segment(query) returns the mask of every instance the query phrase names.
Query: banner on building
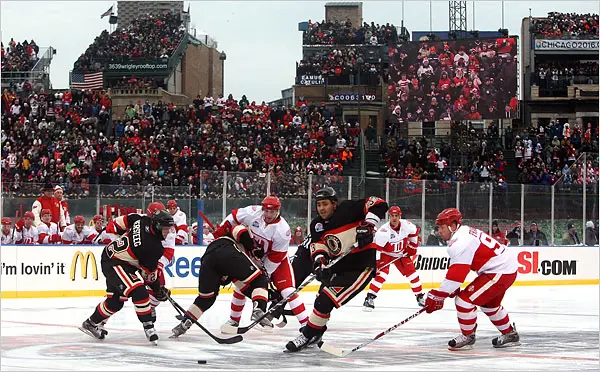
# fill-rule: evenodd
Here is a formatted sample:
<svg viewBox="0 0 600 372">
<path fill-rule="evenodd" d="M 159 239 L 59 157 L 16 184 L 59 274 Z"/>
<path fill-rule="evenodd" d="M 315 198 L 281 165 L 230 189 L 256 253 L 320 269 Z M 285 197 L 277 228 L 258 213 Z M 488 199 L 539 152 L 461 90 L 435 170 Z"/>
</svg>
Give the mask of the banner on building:
<svg viewBox="0 0 600 372">
<path fill-rule="evenodd" d="M 553 39 L 535 39 L 534 50 L 541 50 L 580 51 L 584 50 L 597 52 L 600 47 L 600 40 L 575 40 Z"/>
<path fill-rule="evenodd" d="M 318 74 L 308 75 L 310 74 L 301 75 L 301 76 L 299 84 L 308 86 L 313 85 L 324 85 L 325 83 L 325 79 L 322 75 Z"/>
<path fill-rule="evenodd" d="M 107 68 L 108 71 L 125 71 L 129 72 L 136 71 L 147 71 L 168 70 L 168 63 L 155 61 L 153 62 L 148 62 L 114 63 L 108 63 Z"/>
</svg>

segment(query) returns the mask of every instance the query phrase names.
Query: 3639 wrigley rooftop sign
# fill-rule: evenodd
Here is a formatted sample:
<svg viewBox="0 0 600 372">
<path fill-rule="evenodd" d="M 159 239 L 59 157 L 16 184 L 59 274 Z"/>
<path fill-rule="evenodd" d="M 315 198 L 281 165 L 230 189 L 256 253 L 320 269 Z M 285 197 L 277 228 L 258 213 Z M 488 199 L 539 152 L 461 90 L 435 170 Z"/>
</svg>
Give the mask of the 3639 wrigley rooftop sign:
<svg viewBox="0 0 600 372">
<path fill-rule="evenodd" d="M 135 62 L 133 63 L 108 63 L 107 68 L 108 71 L 149 71 L 164 70 L 168 69 L 168 63 L 160 62 Z"/>
<path fill-rule="evenodd" d="M 600 40 L 575 40 L 553 39 L 536 39 L 534 46 L 535 50 L 562 50 L 566 51 L 571 50 L 584 50 L 597 51 L 600 47 Z"/>
</svg>

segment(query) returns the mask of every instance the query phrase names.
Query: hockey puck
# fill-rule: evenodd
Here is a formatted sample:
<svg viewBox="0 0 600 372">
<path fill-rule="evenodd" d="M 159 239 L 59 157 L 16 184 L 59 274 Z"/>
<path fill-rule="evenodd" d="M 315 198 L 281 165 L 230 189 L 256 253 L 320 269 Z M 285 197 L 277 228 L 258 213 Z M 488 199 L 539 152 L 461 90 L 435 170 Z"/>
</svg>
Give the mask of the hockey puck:
<svg viewBox="0 0 600 372">
<path fill-rule="evenodd" d="M 207 360 L 197 360 L 197 363 L 200 364 L 207 364 Z"/>
</svg>

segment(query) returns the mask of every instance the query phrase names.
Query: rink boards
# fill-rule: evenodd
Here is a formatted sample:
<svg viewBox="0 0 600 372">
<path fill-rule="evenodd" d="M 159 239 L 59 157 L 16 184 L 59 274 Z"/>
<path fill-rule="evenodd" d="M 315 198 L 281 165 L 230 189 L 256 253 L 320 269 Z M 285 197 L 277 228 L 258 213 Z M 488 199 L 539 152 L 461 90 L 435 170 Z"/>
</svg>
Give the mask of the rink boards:
<svg viewBox="0 0 600 372">
<path fill-rule="evenodd" d="M 25 246 L 3 245 L 1 249 L 0 278 L 1 298 L 71 297 L 82 296 L 101 296 L 105 294 L 105 282 L 100 263 L 103 246 L 71 245 L 45 245 Z M 575 285 L 599 283 L 599 248 L 582 246 L 559 246 L 555 247 L 508 247 L 517 257 L 519 265 L 516 285 Z M 196 294 L 201 257 L 206 247 L 201 246 L 177 246 L 176 255 L 172 263 L 165 268 L 166 285 L 176 294 Z M 449 264 L 446 247 L 420 247 L 418 256 L 414 258 L 415 266 L 425 288 L 437 287 L 443 279 Z M 392 268 L 383 289 L 409 289 L 408 282 L 396 269 Z M 314 285 L 309 285 L 305 290 L 316 290 L 319 284 L 315 280 Z M 467 283 L 476 276 L 472 271 L 467 279 Z M 232 292 L 230 288 L 223 288 L 222 293 Z"/>
</svg>

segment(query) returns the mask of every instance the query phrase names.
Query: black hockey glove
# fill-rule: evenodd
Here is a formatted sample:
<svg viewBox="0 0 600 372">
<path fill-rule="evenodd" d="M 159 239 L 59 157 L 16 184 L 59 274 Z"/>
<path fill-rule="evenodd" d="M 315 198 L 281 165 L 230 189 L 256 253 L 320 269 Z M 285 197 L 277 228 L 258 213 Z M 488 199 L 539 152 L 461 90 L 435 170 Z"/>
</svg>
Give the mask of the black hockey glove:
<svg viewBox="0 0 600 372">
<path fill-rule="evenodd" d="M 162 286 L 157 290 L 159 291 L 155 291 L 154 295 L 157 300 L 162 302 L 167 301 L 169 296 L 171 295 L 171 291 L 167 288 L 163 286 Z"/>
<path fill-rule="evenodd" d="M 358 244 L 358 248 L 362 248 L 372 243 L 373 240 L 375 227 L 370 223 L 363 220 L 356 229 L 356 240 Z"/>
<path fill-rule="evenodd" d="M 250 252 L 251 256 L 259 260 L 263 258 L 264 256 L 264 251 L 262 247 L 258 246 L 254 246 L 252 250 Z"/>
<path fill-rule="evenodd" d="M 268 309 L 271 310 L 273 307 L 275 305 L 283 300 L 283 297 L 279 291 L 273 289 L 269 289 L 268 294 L 270 304 Z M 285 306 L 280 306 L 276 309 L 272 313 L 273 318 L 277 318 L 278 319 L 283 315 L 284 309 Z"/>
<path fill-rule="evenodd" d="M 318 254 L 315 258 L 313 265 L 313 270 L 316 276 L 316 279 L 322 283 L 328 283 L 331 277 L 331 269 L 326 267 L 329 262 L 329 258 L 324 254 Z"/>
</svg>

